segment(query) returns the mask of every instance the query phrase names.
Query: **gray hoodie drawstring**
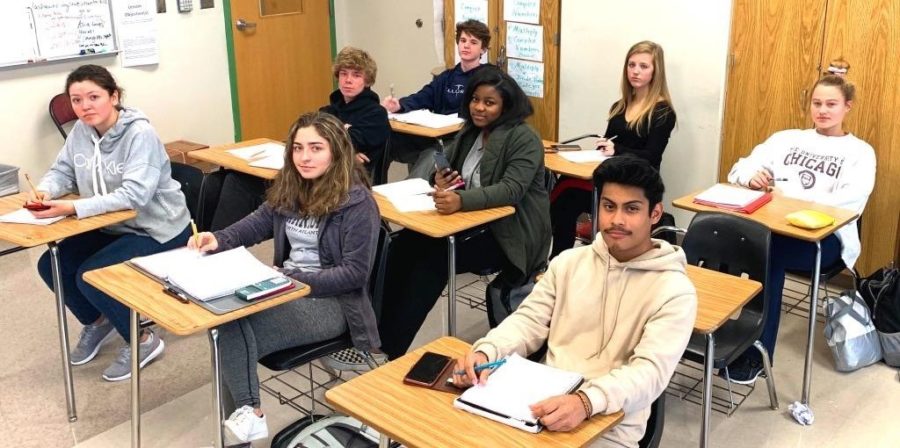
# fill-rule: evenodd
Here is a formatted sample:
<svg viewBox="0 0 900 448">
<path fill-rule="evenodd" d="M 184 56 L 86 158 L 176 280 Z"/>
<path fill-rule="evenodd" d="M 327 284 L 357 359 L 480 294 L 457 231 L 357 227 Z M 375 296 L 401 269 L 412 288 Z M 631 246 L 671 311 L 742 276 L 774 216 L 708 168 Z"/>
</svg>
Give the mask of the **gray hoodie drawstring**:
<svg viewBox="0 0 900 448">
<path fill-rule="evenodd" d="M 96 196 L 107 194 L 107 186 L 103 177 L 103 169 L 100 148 L 100 144 L 105 136 L 98 139 L 93 135 L 90 136 L 94 145 L 94 149 L 91 161 L 91 173 L 93 194 Z"/>
</svg>

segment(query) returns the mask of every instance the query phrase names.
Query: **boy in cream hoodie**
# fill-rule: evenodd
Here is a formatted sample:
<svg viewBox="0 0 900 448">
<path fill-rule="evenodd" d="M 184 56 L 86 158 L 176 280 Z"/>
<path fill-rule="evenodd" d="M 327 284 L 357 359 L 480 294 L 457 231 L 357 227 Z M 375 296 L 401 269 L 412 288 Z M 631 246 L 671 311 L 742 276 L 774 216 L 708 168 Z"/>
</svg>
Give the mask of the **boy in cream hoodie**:
<svg viewBox="0 0 900 448">
<path fill-rule="evenodd" d="M 644 160 L 622 155 L 605 161 L 594 173 L 594 182 L 600 192 L 599 227 L 602 238 L 596 238 L 592 245 L 565 251 L 552 261 L 546 274 L 516 311 L 483 338 L 475 342 L 472 352 L 457 360 L 457 369 L 468 373 L 454 377 L 455 384 L 468 385 L 488 381 L 489 369 L 476 375 L 472 366 L 516 353 L 526 355 L 535 352 L 546 342 L 548 349 L 545 362 L 549 365 L 581 373 L 586 379 L 577 393 L 553 397 L 532 405 L 532 411 L 550 431 L 570 431 L 590 416 L 625 411 L 624 420 L 601 437 L 593 446 L 612 447 L 637 447 L 645 431 L 651 403 L 664 391 L 689 340 L 696 312 L 696 291 L 685 273 L 686 259 L 680 248 L 650 237 L 651 226 L 661 218 L 664 186 L 657 171 Z"/>
</svg>

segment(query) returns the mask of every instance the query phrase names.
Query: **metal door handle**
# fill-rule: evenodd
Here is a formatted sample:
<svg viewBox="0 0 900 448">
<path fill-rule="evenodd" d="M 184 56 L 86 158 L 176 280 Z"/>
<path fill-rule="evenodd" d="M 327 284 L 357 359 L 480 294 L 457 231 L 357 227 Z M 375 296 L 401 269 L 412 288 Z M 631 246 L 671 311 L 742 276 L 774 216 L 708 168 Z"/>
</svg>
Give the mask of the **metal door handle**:
<svg viewBox="0 0 900 448">
<path fill-rule="evenodd" d="M 249 29 L 255 29 L 257 25 L 255 22 L 249 22 L 243 19 L 238 19 L 236 22 L 236 28 L 241 31 L 245 31 Z"/>
</svg>

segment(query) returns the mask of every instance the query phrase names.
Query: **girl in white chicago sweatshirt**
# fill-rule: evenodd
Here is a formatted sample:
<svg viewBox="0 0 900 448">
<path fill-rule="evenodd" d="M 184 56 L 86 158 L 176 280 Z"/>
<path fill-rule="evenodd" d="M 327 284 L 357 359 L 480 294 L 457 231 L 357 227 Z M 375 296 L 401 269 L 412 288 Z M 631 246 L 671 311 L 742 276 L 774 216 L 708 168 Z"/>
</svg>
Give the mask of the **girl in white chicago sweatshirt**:
<svg viewBox="0 0 900 448">
<path fill-rule="evenodd" d="M 876 160 L 873 148 L 867 143 L 843 129 L 843 120 L 852 107 L 855 91 L 854 85 L 839 75 L 826 75 L 817 82 L 811 99 L 810 112 L 815 124 L 813 129 L 796 129 L 777 132 L 755 148 L 749 156 L 738 161 L 729 173 L 728 181 L 759 190 L 773 184 L 785 196 L 850 210 L 861 214 L 874 187 Z M 816 251 L 815 244 L 773 234 L 773 241 L 767 290 L 770 295 L 768 317 L 761 340 L 773 357 L 779 320 L 785 269 L 813 272 Z M 827 266 L 841 258 L 848 268 L 852 269 L 860 253 L 860 242 L 855 221 L 849 223 L 821 242 L 822 253 L 821 266 Z M 761 369 L 758 352 L 749 349 L 744 355 L 729 366 L 730 381 L 745 384 L 753 383 Z"/>
</svg>

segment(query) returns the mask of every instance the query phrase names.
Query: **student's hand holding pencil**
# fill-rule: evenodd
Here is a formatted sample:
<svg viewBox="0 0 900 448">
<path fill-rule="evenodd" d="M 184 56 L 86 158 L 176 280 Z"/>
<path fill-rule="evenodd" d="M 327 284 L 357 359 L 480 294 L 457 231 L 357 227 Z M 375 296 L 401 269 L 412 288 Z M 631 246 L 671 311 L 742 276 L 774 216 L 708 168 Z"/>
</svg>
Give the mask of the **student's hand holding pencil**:
<svg viewBox="0 0 900 448">
<path fill-rule="evenodd" d="M 73 201 L 69 200 L 41 200 L 40 203 L 47 208 L 40 210 L 28 210 L 37 218 L 51 218 L 61 216 L 67 216 L 75 214 L 76 212 Z"/>
<path fill-rule="evenodd" d="M 401 106 L 398 99 L 397 99 L 391 95 L 384 98 L 381 104 L 388 112 L 395 113 L 400 110 Z"/>
<path fill-rule="evenodd" d="M 487 383 L 486 382 L 493 369 L 489 368 L 479 369 L 476 370 L 476 365 L 488 364 L 488 359 L 485 353 L 481 352 L 474 352 L 470 350 L 466 355 L 457 359 L 454 367 L 454 373 L 452 377 L 454 386 L 460 388 L 466 388 L 474 385 Z M 460 372 L 466 372 L 461 374 Z"/>
<path fill-rule="evenodd" d="M 762 169 L 755 174 L 749 181 L 748 185 L 751 189 L 758 190 L 764 189 L 768 187 L 772 181 L 773 177 L 771 173 L 766 169 Z"/>
<path fill-rule="evenodd" d="M 456 187 L 452 186 L 447 189 L 439 189 L 432 193 L 432 196 L 438 213 L 443 214 L 451 214 L 461 210 L 461 200 L 460 195 L 453 191 Z"/>
<path fill-rule="evenodd" d="M 588 417 L 586 408 L 584 403 L 578 394 L 569 394 L 551 397 L 529 406 L 533 416 L 539 419 L 542 424 L 548 429 L 552 431 L 570 431 L 574 429 L 583 421 Z"/>
<path fill-rule="evenodd" d="M 187 245 L 188 249 L 197 250 L 200 252 L 204 252 L 215 251 L 218 247 L 218 243 L 216 237 L 210 232 L 201 232 L 189 238 Z"/>
</svg>

